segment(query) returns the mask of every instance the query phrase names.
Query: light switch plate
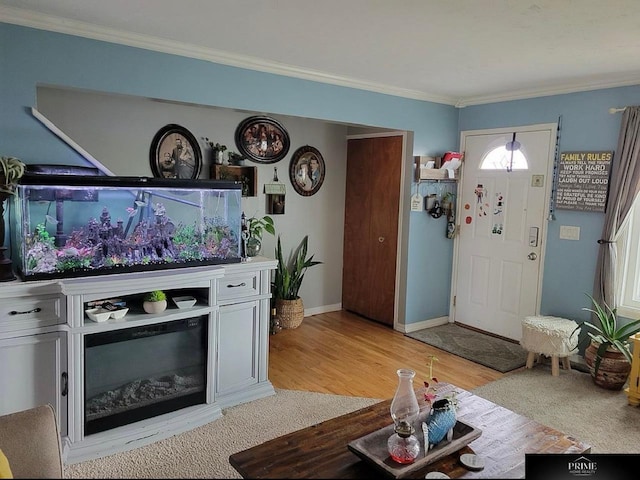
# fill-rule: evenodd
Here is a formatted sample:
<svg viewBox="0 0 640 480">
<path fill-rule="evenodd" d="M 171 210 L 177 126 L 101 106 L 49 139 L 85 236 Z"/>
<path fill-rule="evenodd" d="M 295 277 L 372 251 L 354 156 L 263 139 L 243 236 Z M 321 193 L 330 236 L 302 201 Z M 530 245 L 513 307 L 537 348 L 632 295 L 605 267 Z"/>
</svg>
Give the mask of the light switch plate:
<svg viewBox="0 0 640 480">
<path fill-rule="evenodd" d="M 580 236 L 580 227 L 574 226 L 570 226 L 560 225 L 560 231 L 559 238 L 569 240 L 579 240 Z"/>
</svg>

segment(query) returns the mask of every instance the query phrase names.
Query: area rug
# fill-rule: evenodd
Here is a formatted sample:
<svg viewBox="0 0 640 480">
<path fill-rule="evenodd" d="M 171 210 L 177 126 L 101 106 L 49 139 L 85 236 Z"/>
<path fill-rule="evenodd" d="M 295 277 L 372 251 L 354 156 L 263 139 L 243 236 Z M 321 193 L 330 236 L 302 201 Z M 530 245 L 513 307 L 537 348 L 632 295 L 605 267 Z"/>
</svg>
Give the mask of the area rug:
<svg viewBox="0 0 640 480">
<path fill-rule="evenodd" d="M 275 395 L 223 410 L 223 417 L 201 427 L 131 451 L 111 455 L 103 458 L 65 466 L 64 478 L 242 478 L 228 461 L 230 455 L 285 434 L 365 407 L 380 401 L 375 399 L 276 389 Z"/>
<path fill-rule="evenodd" d="M 527 352 L 520 345 L 451 323 L 444 325 L 428 328 L 405 334 L 407 336 L 472 361 L 503 373 L 522 367 L 526 364 Z"/>
<path fill-rule="evenodd" d="M 552 427 L 591 445 L 593 453 L 640 453 L 640 407 L 629 406 L 625 391 L 613 391 L 602 389 L 593 383 L 590 374 L 574 370 L 560 370 L 559 376 L 552 377 L 550 366 L 544 364 L 533 368 L 510 373 L 500 379 L 473 390 L 473 393 L 543 424 Z"/>
</svg>

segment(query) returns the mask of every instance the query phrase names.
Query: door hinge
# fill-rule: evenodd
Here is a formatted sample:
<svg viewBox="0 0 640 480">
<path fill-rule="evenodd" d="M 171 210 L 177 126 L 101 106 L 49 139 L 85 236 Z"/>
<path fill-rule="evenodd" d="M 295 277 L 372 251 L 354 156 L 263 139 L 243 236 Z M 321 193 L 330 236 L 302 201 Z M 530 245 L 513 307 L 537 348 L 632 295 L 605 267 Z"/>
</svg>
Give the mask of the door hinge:
<svg viewBox="0 0 640 480">
<path fill-rule="evenodd" d="M 456 297 L 454 294 L 453 299 L 453 305 L 455 308 L 456 304 Z"/>
</svg>

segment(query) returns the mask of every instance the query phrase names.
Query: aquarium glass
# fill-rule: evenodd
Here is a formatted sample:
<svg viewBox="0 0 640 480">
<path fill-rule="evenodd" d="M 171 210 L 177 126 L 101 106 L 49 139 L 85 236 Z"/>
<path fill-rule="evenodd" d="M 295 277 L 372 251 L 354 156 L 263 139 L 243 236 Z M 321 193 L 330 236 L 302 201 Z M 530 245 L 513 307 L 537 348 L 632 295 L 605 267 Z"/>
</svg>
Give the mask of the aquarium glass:
<svg viewBox="0 0 640 480">
<path fill-rule="evenodd" d="M 234 183 L 209 180 L 191 180 L 55 175 L 31 175 L 24 178 L 18 186 L 15 201 L 12 244 L 20 273 L 25 280 L 104 274 L 236 262 L 240 261 L 241 186 Z"/>
</svg>

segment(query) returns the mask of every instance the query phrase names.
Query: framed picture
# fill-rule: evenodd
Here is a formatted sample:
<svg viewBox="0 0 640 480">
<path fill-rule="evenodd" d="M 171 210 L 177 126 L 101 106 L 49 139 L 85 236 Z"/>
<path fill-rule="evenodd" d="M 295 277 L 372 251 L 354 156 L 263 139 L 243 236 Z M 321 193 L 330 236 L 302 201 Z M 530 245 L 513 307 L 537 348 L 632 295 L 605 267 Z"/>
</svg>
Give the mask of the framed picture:
<svg viewBox="0 0 640 480">
<path fill-rule="evenodd" d="M 169 124 L 158 131 L 152 141 L 150 151 L 150 164 L 154 177 L 165 178 L 195 179 L 199 176 L 202 165 L 202 154 L 196 138 L 184 127 L 174 124 Z"/>
<path fill-rule="evenodd" d="M 287 132 L 283 126 L 276 120 L 265 116 L 252 116 L 242 121 L 238 126 L 235 133 L 235 142 L 238 149 L 241 154 L 251 160 L 258 163 L 267 164 L 274 163 L 284 158 L 288 152 L 290 145 L 290 140 Z"/>
<path fill-rule="evenodd" d="M 289 172 L 292 185 L 297 193 L 304 196 L 310 196 L 316 193 L 320 188 L 324 180 L 325 172 L 325 164 L 322 156 L 316 148 L 309 146 L 304 146 L 297 149 L 294 153 L 291 159 Z"/>
</svg>

